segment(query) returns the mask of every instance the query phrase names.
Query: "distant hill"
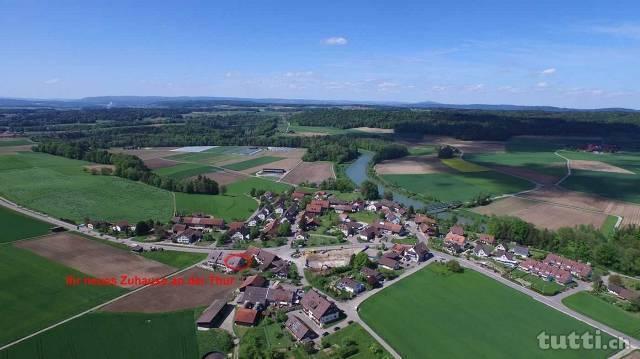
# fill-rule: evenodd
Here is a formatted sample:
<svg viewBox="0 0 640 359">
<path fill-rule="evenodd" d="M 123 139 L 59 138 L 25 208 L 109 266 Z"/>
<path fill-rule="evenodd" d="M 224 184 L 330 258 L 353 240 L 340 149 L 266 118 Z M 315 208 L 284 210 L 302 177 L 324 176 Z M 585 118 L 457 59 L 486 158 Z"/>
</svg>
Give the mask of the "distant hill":
<svg viewBox="0 0 640 359">
<path fill-rule="evenodd" d="M 96 107 L 102 108 L 125 107 L 176 107 L 201 108 L 225 105 L 234 106 L 258 106 L 271 105 L 294 106 L 377 106 L 403 108 L 430 109 L 454 109 L 477 110 L 512 111 L 545 111 L 554 112 L 577 111 L 597 111 L 636 112 L 637 110 L 624 108 L 576 109 L 547 106 L 528 106 L 505 104 L 492 105 L 488 104 L 446 104 L 429 101 L 411 103 L 407 102 L 320 100 L 296 99 L 261 98 L 214 97 L 202 96 L 179 96 L 175 97 L 159 96 L 99 96 L 77 99 L 33 99 L 11 98 L 0 98 L 0 108 L 63 108 L 61 109 Z"/>
</svg>

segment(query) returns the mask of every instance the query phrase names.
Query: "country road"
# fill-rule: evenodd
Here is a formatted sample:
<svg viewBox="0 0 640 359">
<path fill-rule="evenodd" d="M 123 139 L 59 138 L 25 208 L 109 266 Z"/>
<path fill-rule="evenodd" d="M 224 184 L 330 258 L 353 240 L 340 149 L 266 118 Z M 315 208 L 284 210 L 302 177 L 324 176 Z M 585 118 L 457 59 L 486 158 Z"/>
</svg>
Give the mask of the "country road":
<svg viewBox="0 0 640 359">
<path fill-rule="evenodd" d="M 464 267 L 472 269 L 501 283 L 525 294 L 542 303 L 578 320 L 615 337 L 624 338 L 629 344 L 631 349 L 640 348 L 640 341 L 572 310 L 562 303 L 563 298 L 576 292 L 589 289 L 589 284 L 582 282 L 576 287 L 554 297 L 547 297 L 530 290 L 510 281 L 470 260 L 460 257 L 455 257 L 445 253 L 438 252 L 429 260 L 408 269 L 397 278 L 384 287 L 365 292 L 350 301 L 337 303 L 349 318 L 361 324 L 363 328 L 379 341 L 382 346 L 396 358 L 402 358 L 393 348 L 361 319 L 358 314 L 358 306 L 368 298 L 376 294 L 418 271 L 428 264 L 439 258 L 448 260 L 455 259 Z M 18 205 L 0 196 L 0 205 L 40 220 L 54 224 L 72 231 L 128 245 L 141 245 L 141 243 L 128 239 L 120 239 L 93 231 L 85 227 L 79 227 L 24 207 Z M 197 253 L 210 253 L 213 249 L 232 252 L 241 251 L 232 249 L 217 249 L 213 247 L 205 247 L 164 243 L 153 243 L 154 246 L 168 250 L 172 250 Z M 19 339 L 0 348 L 1 350 L 95 310 L 115 300 L 131 294 L 143 288 L 142 287 L 120 297 L 68 318 L 30 335 Z M 293 258 L 295 250 L 286 245 L 267 249 L 282 258 L 295 262 L 300 272 L 305 268 L 304 257 Z M 346 244 L 305 248 L 305 250 L 324 250 L 350 248 L 364 248 L 369 245 L 365 243 L 344 243 Z M 408 228 L 419 240 L 425 243 L 429 241 L 424 234 L 418 230 L 415 224 L 409 223 Z M 300 273 L 303 285 L 310 285 L 304 277 L 304 273 Z M 618 352 L 614 357 L 620 357 Z"/>
</svg>

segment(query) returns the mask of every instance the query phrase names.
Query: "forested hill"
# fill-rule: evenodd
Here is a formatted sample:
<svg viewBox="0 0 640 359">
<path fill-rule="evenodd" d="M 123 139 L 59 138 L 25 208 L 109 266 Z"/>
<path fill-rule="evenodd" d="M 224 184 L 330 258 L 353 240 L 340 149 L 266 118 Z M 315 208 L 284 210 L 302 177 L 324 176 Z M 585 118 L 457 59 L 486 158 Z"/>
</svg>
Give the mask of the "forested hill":
<svg viewBox="0 0 640 359">
<path fill-rule="evenodd" d="M 486 111 L 440 110 L 434 111 L 396 110 L 365 110 L 319 109 L 300 112 L 291 117 L 291 121 L 303 126 L 325 126 L 341 128 L 369 127 L 392 128 L 399 134 L 421 135 L 425 134 L 446 135 L 469 140 L 505 140 L 512 136 L 523 135 L 564 135 L 587 136 L 613 136 L 620 134 L 627 136 L 640 137 L 640 113 L 632 112 L 586 112 L 582 111 L 570 112 L 514 111 Z"/>
</svg>

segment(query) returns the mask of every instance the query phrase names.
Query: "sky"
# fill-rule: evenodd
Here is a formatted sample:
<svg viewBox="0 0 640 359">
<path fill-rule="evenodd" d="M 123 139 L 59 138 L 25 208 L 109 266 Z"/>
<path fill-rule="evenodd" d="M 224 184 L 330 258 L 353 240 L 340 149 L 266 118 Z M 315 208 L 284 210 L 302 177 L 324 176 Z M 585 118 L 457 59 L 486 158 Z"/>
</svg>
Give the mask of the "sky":
<svg viewBox="0 0 640 359">
<path fill-rule="evenodd" d="M 383 101 L 544 105 L 580 108 L 622 107 L 640 108 L 640 1 L 541 0 L 355 1 L 244 1 L 240 0 L 176 1 L 60 1 L 0 0 L 0 97 L 39 98 L 74 98 L 108 95 L 206 96 Z"/>
</svg>

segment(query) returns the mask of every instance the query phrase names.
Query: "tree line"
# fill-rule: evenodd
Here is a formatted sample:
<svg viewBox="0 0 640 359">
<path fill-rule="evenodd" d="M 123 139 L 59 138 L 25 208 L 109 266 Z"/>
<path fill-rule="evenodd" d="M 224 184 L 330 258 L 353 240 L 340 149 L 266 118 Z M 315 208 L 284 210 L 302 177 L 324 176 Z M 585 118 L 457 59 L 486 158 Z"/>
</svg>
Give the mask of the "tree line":
<svg viewBox="0 0 640 359">
<path fill-rule="evenodd" d="M 115 165 L 114 175 L 131 180 L 141 182 L 170 191 L 189 193 L 210 194 L 214 195 L 219 193 L 219 188 L 218 183 L 211 179 L 200 175 L 194 178 L 178 180 L 156 174 L 149 169 L 140 158 L 132 155 L 120 153 L 111 153 L 105 150 L 98 149 L 94 148 L 86 142 L 55 142 L 52 141 L 40 143 L 32 149 L 37 152 L 42 152 L 73 159 L 82 160 L 95 163 Z"/>
</svg>

